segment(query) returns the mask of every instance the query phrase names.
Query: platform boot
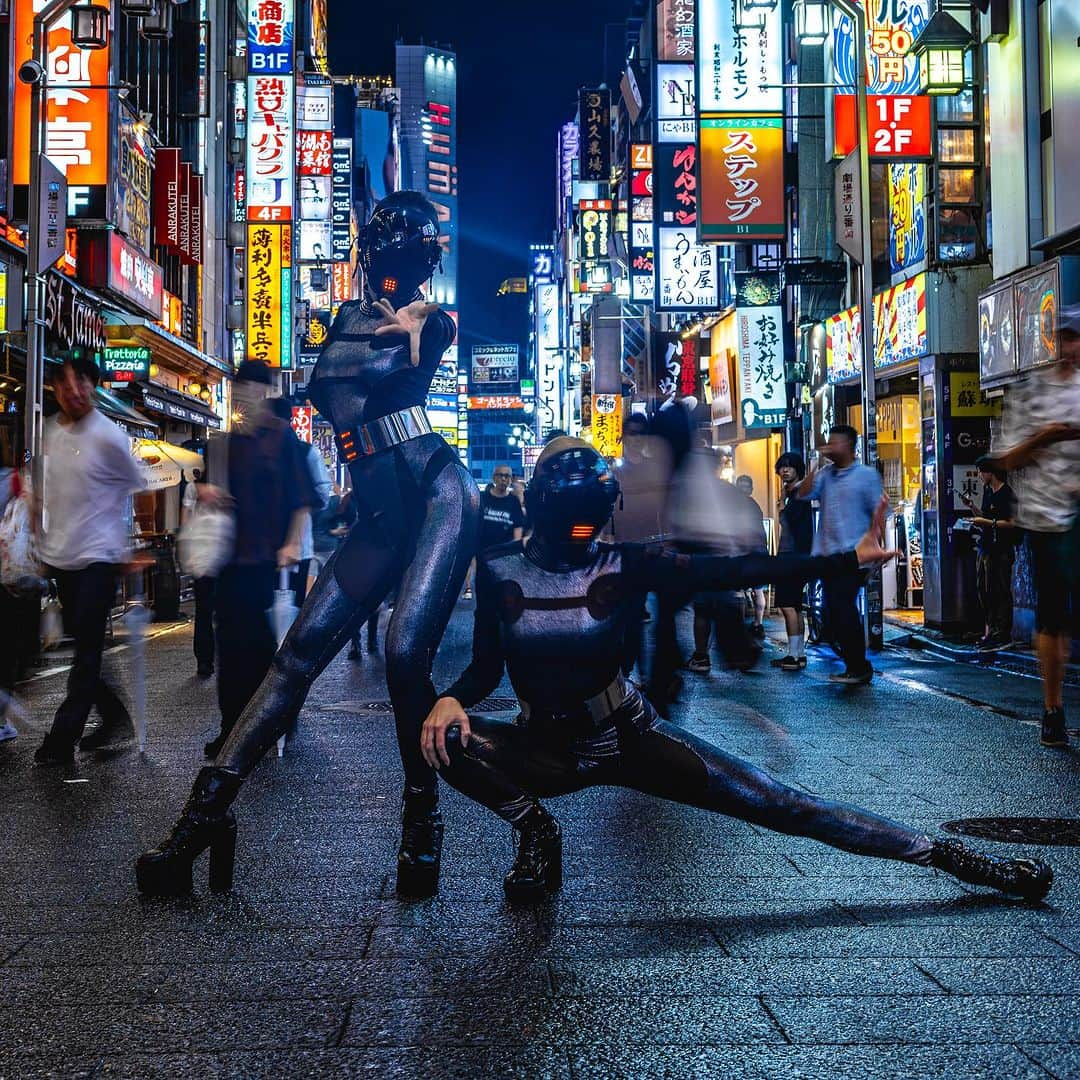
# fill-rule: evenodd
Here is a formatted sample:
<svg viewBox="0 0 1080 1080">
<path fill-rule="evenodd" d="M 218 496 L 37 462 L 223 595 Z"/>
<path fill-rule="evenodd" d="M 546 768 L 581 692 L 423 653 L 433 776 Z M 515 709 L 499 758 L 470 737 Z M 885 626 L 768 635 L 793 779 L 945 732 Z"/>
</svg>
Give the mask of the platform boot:
<svg viewBox="0 0 1080 1080">
<path fill-rule="evenodd" d="M 207 766 L 200 770 L 193 789 L 180 818 L 165 841 L 160 846 L 142 854 L 136 862 L 137 886 L 142 895 L 160 897 L 186 895 L 193 889 L 192 873 L 193 863 L 202 852 L 209 849 L 209 885 L 212 892 L 225 893 L 232 888 L 237 824 L 230 807 L 243 781 L 239 775 L 224 769 Z"/>
<path fill-rule="evenodd" d="M 1053 872 L 1050 866 L 1040 860 L 1024 859 L 1009 859 L 976 851 L 953 839 L 934 841 L 930 856 L 930 865 L 946 872 L 966 883 L 991 887 L 1004 893 L 1032 901 L 1041 901 L 1050 890 L 1053 880 Z"/>
<path fill-rule="evenodd" d="M 438 889 L 443 833 L 443 819 L 438 807 L 438 790 L 419 789 L 406 786 L 402 804 L 402 836 L 398 853 L 396 893 L 403 898 L 419 899 L 436 895 Z"/>
<path fill-rule="evenodd" d="M 542 807 L 536 806 L 514 830 L 516 856 L 513 865 L 504 878 L 504 890 L 509 903 L 530 903 L 539 901 L 559 890 L 562 883 L 562 849 L 561 830 L 556 820 Z"/>
</svg>

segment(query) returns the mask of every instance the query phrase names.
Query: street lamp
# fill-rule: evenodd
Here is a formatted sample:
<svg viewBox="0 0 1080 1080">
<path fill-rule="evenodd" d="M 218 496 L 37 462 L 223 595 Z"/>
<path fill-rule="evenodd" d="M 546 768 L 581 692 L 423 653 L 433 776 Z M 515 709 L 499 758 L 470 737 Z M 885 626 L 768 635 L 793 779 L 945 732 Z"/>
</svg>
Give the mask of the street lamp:
<svg viewBox="0 0 1080 1080">
<path fill-rule="evenodd" d="M 72 43 L 79 48 L 87 50 L 100 50 L 106 48 L 108 44 L 109 19 L 110 13 L 107 7 L 91 4 L 74 6 L 71 10 L 72 27 L 71 34 Z"/>
<path fill-rule="evenodd" d="M 973 40 L 971 32 L 953 17 L 939 7 L 913 43 L 912 52 L 919 62 L 920 86 L 923 92 L 930 95 L 953 95 L 961 92 L 966 84 L 967 55 Z"/>
<path fill-rule="evenodd" d="M 829 28 L 829 18 L 827 4 L 822 0 L 795 0 L 794 10 L 795 30 L 797 40 L 804 45 L 822 45 L 827 40 Z"/>
</svg>

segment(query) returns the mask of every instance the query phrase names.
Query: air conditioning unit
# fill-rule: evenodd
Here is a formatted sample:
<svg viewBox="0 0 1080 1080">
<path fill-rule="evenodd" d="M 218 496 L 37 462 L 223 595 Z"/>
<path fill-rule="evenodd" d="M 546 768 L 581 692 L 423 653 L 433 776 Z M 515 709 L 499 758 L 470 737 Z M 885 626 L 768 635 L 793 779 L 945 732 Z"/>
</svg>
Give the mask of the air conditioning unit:
<svg viewBox="0 0 1080 1080">
<path fill-rule="evenodd" d="M 227 305 L 225 314 L 226 318 L 226 327 L 229 331 L 243 329 L 245 325 L 245 314 L 243 302 L 235 302 Z"/>
</svg>

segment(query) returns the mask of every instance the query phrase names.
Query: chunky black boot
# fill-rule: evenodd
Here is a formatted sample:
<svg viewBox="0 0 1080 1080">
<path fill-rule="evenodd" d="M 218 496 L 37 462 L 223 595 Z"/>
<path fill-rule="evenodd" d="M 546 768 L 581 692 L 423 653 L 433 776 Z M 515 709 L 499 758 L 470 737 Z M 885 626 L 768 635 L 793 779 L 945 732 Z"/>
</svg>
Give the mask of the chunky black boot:
<svg viewBox="0 0 1080 1080">
<path fill-rule="evenodd" d="M 200 770 L 194 787 L 180 818 L 165 841 L 158 847 L 141 855 L 136 862 L 137 889 L 145 896 L 181 896 L 193 891 L 192 870 L 195 859 L 206 849 L 210 849 L 209 884 L 212 892 L 226 893 L 232 888 L 236 833 L 235 818 L 229 808 L 243 781 L 238 774 L 208 765 Z"/>
<path fill-rule="evenodd" d="M 509 903 L 530 903 L 542 900 L 548 895 L 558 891 L 562 883 L 562 853 L 561 830 L 556 820 L 539 806 L 514 832 L 516 851 L 515 861 L 504 879 L 504 890 Z"/>
<path fill-rule="evenodd" d="M 1053 881 L 1053 872 L 1050 866 L 1040 860 L 1022 859 L 1008 859 L 971 850 L 959 840 L 934 840 L 930 865 L 948 873 L 967 883 L 991 887 L 1008 894 L 1040 902 L 1048 893 Z"/>
<path fill-rule="evenodd" d="M 438 806 L 437 791 L 406 787 L 403 797 L 402 814 L 402 836 L 398 854 L 396 891 L 399 896 L 412 899 L 426 898 L 437 894 L 443 835 L 443 821 Z"/>
</svg>

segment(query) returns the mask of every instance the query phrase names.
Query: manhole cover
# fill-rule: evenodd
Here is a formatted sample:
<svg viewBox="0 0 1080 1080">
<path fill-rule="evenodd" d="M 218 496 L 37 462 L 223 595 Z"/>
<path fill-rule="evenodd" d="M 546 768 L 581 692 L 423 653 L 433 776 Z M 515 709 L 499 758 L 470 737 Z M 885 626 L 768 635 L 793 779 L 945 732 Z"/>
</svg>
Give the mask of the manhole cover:
<svg viewBox="0 0 1080 1080">
<path fill-rule="evenodd" d="M 1056 818 L 989 817 L 981 818 L 961 819 L 947 823 L 942 827 L 949 832 L 994 841 L 1054 846 L 1080 846 L 1080 819 Z"/>
<path fill-rule="evenodd" d="M 388 699 L 378 701 L 343 701 L 321 707 L 323 711 L 334 711 L 352 713 L 368 713 L 385 714 L 392 713 L 393 707 Z M 476 713 L 516 711 L 519 707 L 516 699 L 507 697 L 494 697 L 483 700 L 468 710 Z"/>
</svg>

